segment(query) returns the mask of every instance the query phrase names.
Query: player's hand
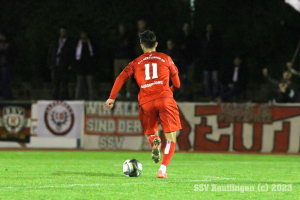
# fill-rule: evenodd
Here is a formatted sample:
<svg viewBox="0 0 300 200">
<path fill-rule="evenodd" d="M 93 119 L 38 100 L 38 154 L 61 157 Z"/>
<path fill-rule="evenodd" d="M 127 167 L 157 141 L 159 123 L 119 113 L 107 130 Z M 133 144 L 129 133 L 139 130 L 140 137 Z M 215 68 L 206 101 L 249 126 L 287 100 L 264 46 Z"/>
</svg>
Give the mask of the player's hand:
<svg viewBox="0 0 300 200">
<path fill-rule="evenodd" d="M 282 83 L 280 83 L 279 86 L 281 92 L 284 93 L 285 93 L 287 88 L 288 84 Z"/>
<path fill-rule="evenodd" d="M 286 65 L 287 68 L 290 69 L 291 69 L 292 65 L 291 62 L 287 62 Z"/>
<path fill-rule="evenodd" d="M 170 88 L 170 89 L 172 92 L 176 91 L 176 89 L 173 84 Z"/>
<path fill-rule="evenodd" d="M 109 99 L 106 101 L 107 102 L 103 104 L 104 108 L 108 109 L 112 109 L 114 105 L 115 100 L 113 99 Z"/>
</svg>

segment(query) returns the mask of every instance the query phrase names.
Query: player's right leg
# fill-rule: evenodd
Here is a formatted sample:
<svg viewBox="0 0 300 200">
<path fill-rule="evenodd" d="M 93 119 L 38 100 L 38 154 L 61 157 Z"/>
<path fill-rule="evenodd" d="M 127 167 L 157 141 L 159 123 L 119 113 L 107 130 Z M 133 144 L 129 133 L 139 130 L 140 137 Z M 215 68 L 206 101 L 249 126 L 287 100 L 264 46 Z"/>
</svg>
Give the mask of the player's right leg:
<svg viewBox="0 0 300 200">
<path fill-rule="evenodd" d="M 156 163 L 158 163 L 160 159 L 160 154 L 161 144 L 161 140 L 158 135 L 158 130 L 154 135 L 150 135 L 148 138 L 148 140 L 151 146 L 153 147 L 152 152 L 152 160 Z"/>
<path fill-rule="evenodd" d="M 146 135 L 147 138 L 150 145 L 151 146 L 155 145 L 154 144 L 154 140 L 158 137 L 159 137 L 158 131 L 157 130 L 154 134 L 150 135 Z"/>
<path fill-rule="evenodd" d="M 160 153 L 161 141 L 158 135 L 158 113 L 154 106 L 154 101 L 151 101 L 139 106 L 139 115 L 142 126 L 145 134 L 148 138 L 149 143 L 152 147 L 152 158 L 155 163 L 158 163 L 160 159 Z"/>
</svg>

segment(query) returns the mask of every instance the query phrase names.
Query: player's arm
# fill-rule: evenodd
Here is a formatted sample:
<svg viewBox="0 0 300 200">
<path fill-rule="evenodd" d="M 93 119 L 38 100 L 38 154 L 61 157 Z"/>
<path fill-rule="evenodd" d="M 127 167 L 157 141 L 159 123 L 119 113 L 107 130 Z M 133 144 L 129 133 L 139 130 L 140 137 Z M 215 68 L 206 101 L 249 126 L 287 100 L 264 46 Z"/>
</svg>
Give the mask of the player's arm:
<svg viewBox="0 0 300 200">
<path fill-rule="evenodd" d="M 180 87 L 180 80 L 178 74 L 178 73 L 174 75 L 171 77 L 172 84 L 173 84 L 170 88 L 172 91 L 173 93 L 176 89 L 177 91 Z"/>
<path fill-rule="evenodd" d="M 290 70 L 292 74 L 299 76 L 300 76 L 300 72 L 295 70 L 296 69 L 291 68 Z"/>
<path fill-rule="evenodd" d="M 178 73 L 178 70 L 171 58 L 169 57 L 170 74 L 172 83 L 173 84 L 170 88 L 172 91 L 173 93 L 176 89 L 177 91 L 180 87 L 180 81 Z"/>
<path fill-rule="evenodd" d="M 109 99 L 103 105 L 104 107 L 108 109 L 112 109 L 114 105 L 115 100 L 118 93 L 122 87 L 125 82 L 130 78 L 133 72 L 132 66 L 130 65 L 124 69 L 117 78 L 111 91 Z"/>
</svg>

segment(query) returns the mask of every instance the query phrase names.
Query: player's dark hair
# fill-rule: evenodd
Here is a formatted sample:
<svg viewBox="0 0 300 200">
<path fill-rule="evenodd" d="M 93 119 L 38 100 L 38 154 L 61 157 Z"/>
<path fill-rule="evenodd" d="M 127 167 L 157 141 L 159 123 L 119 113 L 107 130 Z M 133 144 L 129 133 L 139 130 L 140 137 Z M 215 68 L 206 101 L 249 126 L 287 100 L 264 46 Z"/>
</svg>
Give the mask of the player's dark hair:
<svg viewBox="0 0 300 200">
<path fill-rule="evenodd" d="M 156 36 L 154 32 L 149 30 L 145 30 L 144 32 L 140 33 L 139 38 L 140 36 L 140 42 L 147 48 L 151 48 L 155 47 L 156 41 Z"/>
</svg>

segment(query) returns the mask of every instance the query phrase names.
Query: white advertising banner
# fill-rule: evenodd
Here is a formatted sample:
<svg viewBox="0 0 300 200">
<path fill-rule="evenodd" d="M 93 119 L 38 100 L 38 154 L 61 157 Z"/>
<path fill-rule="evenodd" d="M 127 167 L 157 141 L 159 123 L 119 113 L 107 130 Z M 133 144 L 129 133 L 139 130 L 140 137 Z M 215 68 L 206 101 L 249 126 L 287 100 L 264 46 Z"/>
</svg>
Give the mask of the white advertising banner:
<svg viewBox="0 0 300 200">
<path fill-rule="evenodd" d="M 139 150 L 144 149 L 143 146 L 145 137 L 143 133 L 142 127 L 139 118 L 139 106 L 138 102 L 116 102 L 113 110 L 108 110 L 103 108 L 103 104 L 104 102 L 99 101 L 95 102 L 85 102 L 85 118 L 84 131 L 81 142 L 81 147 L 88 149 L 119 150 L 117 149 Z"/>
<path fill-rule="evenodd" d="M 59 137 L 80 138 L 83 126 L 84 108 L 84 101 L 38 101 L 37 106 L 38 113 L 37 134 L 38 137 Z"/>
<path fill-rule="evenodd" d="M 113 110 L 104 109 L 103 104 L 106 102 L 97 101 L 99 102 L 85 102 L 85 126 L 84 133 L 90 135 L 99 135 L 122 136 L 143 136 L 143 132 L 139 117 L 139 106 L 138 102 L 116 102 Z"/>
<path fill-rule="evenodd" d="M 268 153 L 300 153 L 300 104 L 256 104 L 250 103 L 240 104 L 230 103 L 226 104 L 204 103 L 178 103 L 182 128 L 177 134 L 176 150 L 210 152 L 245 152 Z M 86 102 L 85 107 L 86 112 L 85 117 L 85 126 L 81 141 L 81 147 L 87 149 L 138 150 L 148 149 L 149 145 L 147 139 L 142 136 L 140 124 L 138 124 L 138 106 L 137 102 L 117 102 L 113 110 L 105 110 L 102 106 L 103 102 Z M 162 149 L 165 145 L 163 130 L 159 130 L 162 141 Z"/>
</svg>

